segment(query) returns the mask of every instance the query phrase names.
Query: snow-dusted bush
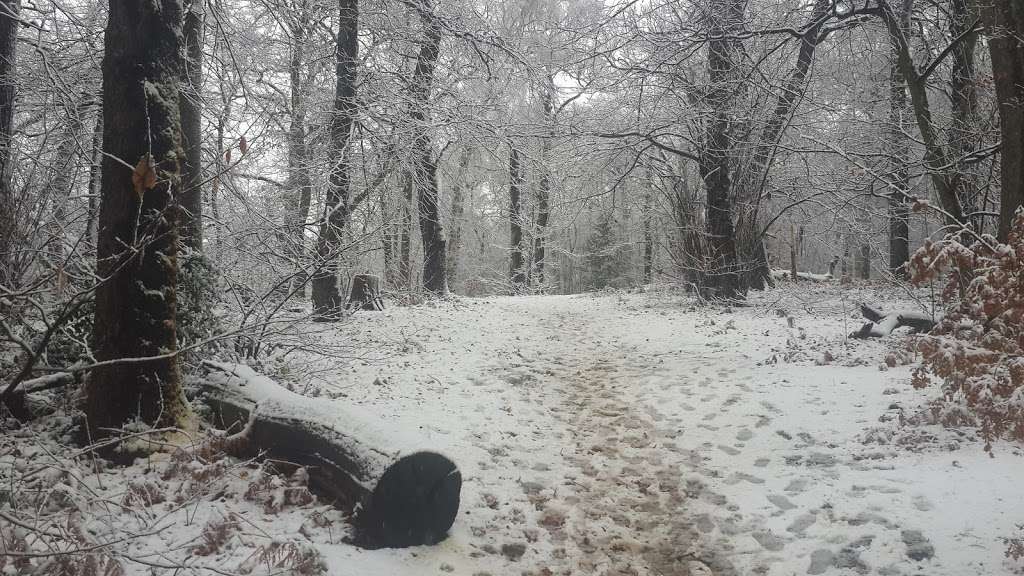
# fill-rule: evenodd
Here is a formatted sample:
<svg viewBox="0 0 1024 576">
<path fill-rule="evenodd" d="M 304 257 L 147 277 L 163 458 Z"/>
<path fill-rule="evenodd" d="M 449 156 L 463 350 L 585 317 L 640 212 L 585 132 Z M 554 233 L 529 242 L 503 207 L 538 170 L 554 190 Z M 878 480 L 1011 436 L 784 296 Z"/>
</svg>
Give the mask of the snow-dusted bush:
<svg viewBox="0 0 1024 576">
<path fill-rule="evenodd" d="M 1016 215 L 1009 241 L 1003 245 L 988 235 L 967 243 L 962 236 L 952 236 L 937 242 L 928 242 L 916 252 L 910 263 L 911 280 L 918 284 L 941 278 L 945 281 L 943 298 L 948 304 L 947 313 L 929 335 L 921 337 L 918 345 L 924 361 L 914 374 L 913 385 L 919 388 L 928 386 L 936 376 L 942 380 L 943 399 L 935 406 L 935 415 L 946 425 L 977 424 L 990 452 L 993 439 L 1006 437 L 1024 442 L 1024 278 L 1024 210 Z"/>
</svg>

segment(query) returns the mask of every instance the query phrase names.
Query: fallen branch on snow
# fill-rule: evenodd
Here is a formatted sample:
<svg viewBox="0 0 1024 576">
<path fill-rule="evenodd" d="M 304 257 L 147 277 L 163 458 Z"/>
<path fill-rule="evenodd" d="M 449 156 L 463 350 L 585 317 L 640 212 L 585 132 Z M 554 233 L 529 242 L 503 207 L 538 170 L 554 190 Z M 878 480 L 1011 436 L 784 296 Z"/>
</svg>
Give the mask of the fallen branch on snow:
<svg viewBox="0 0 1024 576">
<path fill-rule="evenodd" d="M 914 311 L 904 311 L 885 314 L 862 303 L 860 309 L 863 316 L 869 320 L 861 329 L 850 334 L 851 338 L 865 339 L 871 337 L 886 337 L 894 330 L 904 326 L 911 327 L 915 333 L 926 332 L 930 331 L 938 320 L 927 314 Z"/>
</svg>

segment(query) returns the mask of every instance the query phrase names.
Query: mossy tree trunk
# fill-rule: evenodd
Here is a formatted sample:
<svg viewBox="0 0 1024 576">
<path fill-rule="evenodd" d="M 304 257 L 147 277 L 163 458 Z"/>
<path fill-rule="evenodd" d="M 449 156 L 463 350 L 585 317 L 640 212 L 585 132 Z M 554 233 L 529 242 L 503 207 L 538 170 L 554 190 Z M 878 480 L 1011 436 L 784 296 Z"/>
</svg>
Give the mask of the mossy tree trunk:
<svg viewBox="0 0 1024 576">
<path fill-rule="evenodd" d="M 103 66 L 103 157 L 96 271 L 103 280 L 96 291 L 94 339 L 97 360 L 105 363 L 92 370 L 87 389 L 86 415 L 91 437 L 102 436 L 134 419 L 158 427 L 186 427 L 192 419 L 188 404 L 182 392 L 175 323 L 179 206 L 181 190 L 182 141 L 179 102 L 182 67 L 182 0 L 110 0 Z"/>
</svg>

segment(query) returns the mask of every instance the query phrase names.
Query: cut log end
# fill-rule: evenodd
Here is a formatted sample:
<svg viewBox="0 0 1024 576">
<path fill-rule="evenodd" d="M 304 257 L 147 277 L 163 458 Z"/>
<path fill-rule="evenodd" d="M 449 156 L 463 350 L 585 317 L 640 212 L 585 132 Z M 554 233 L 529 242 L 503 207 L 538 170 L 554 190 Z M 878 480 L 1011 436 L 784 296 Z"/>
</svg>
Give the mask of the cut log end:
<svg viewBox="0 0 1024 576">
<path fill-rule="evenodd" d="M 449 458 L 433 452 L 418 452 L 401 458 L 386 470 L 378 481 L 367 506 L 360 515 L 360 528 L 365 531 L 367 544 L 385 547 L 401 547 L 437 543 L 444 539 L 455 520 L 459 508 L 462 479 L 460 471 Z"/>
</svg>

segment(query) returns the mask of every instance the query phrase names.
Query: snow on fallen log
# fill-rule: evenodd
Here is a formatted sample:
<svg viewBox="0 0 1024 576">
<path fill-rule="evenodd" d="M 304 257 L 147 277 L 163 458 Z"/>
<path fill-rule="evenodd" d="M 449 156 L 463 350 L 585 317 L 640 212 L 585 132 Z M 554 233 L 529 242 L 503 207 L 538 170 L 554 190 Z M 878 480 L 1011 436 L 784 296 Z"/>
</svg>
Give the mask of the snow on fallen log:
<svg viewBox="0 0 1024 576">
<path fill-rule="evenodd" d="M 834 279 L 831 274 L 821 274 L 806 272 L 797 272 L 797 280 L 806 280 L 816 282 L 828 282 Z M 772 269 L 770 273 L 772 279 L 785 281 L 786 280 L 792 280 L 792 273 L 790 270 L 776 269 Z"/>
<path fill-rule="evenodd" d="M 348 504 L 361 506 L 357 520 L 360 537 L 368 545 L 399 547 L 436 543 L 442 540 L 453 523 L 458 511 L 462 479 L 457 466 L 448 458 L 423 446 L 423 442 L 395 430 L 384 430 L 373 415 L 331 400 L 303 396 L 289 391 L 272 380 L 244 365 L 204 361 L 208 374 L 201 383 L 204 401 L 214 410 L 219 425 L 227 429 L 245 427 L 245 436 L 258 448 L 267 452 L 269 456 L 308 467 L 313 488 Z"/>
<path fill-rule="evenodd" d="M 851 338 L 885 337 L 892 333 L 897 328 L 906 326 L 912 328 L 915 333 L 929 332 L 938 320 L 927 314 L 914 311 L 905 311 L 889 313 L 884 313 L 862 303 L 860 309 L 863 316 L 869 321 L 859 330 L 850 334 Z"/>
</svg>

